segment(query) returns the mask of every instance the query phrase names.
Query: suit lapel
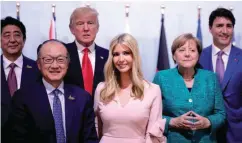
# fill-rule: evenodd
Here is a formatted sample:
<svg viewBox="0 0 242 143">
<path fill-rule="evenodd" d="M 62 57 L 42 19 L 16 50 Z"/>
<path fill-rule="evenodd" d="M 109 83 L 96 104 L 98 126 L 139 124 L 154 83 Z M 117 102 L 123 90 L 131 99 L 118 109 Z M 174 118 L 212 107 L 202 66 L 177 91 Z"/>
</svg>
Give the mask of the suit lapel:
<svg viewBox="0 0 242 143">
<path fill-rule="evenodd" d="M 208 53 L 208 57 L 205 59 L 207 64 L 204 65 L 206 65 L 209 66 L 205 68 L 211 71 L 215 71 L 213 70 L 212 57 L 212 45 L 208 48 L 208 52 L 206 53 Z"/>
<path fill-rule="evenodd" d="M 74 68 L 70 68 L 74 70 L 75 71 L 71 71 L 75 74 L 75 77 L 78 77 L 80 83 L 82 83 L 79 85 L 83 85 L 84 88 L 83 77 L 81 68 L 81 64 L 79 58 L 77 46 L 75 42 L 73 42 L 70 47 L 73 47 L 68 49 L 70 50 L 69 54 L 70 52 L 71 62 L 71 66 Z"/>
<path fill-rule="evenodd" d="M 6 78 L 4 69 L 3 64 L 3 57 L 1 54 L 1 90 L 2 88 L 1 92 L 2 96 L 1 94 L 2 99 L 2 103 L 4 101 L 8 101 L 12 98 L 11 97 L 9 90 L 8 85 Z"/>
<path fill-rule="evenodd" d="M 96 53 L 95 58 L 95 70 L 94 75 L 93 88 L 93 94 L 94 92 L 94 88 L 95 88 L 94 86 L 98 84 L 97 82 L 99 81 L 98 79 L 100 75 L 100 72 L 102 76 L 103 72 L 103 67 L 105 66 L 103 66 L 105 62 L 104 60 L 105 60 L 100 51 L 98 46 L 96 44 L 95 46 Z"/>
<path fill-rule="evenodd" d="M 224 90 L 230 79 L 233 74 L 233 73 L 236 69 L 236 67 L 239 61 L 239 56 L 241 56 L 239 52 L 237 52 L 235 48 L 232 45 L 230 56 L 229 54 L 229 59 L 227 65 L 226 72 L 225 70 L 224 78 L 222 84 L 222 90 Z"/>
<path fill-rule="evenodd" d="M 74 112 L 75 100 L 75 95 L 73 95 L 70 89 L 67 85 L 64 85 L 64 89 L 65 103 L 65 110 L 66 126 L 66 135 L 68 140 L 69 132 L 70 134 L 70 129 L 72 121 L 72 117 Z"/>
<path fill-rule="evenodd" d="M 25 86 L 25 83 L 26 85 L 29 81 L 29 77 L 32 73 L 31 72 L 32 70 L 30 69 L 34 68 L 30 65 L 29 65 L 27 60 L 25 56 L 23 56 L 23 64 L 21 78 L 21 85 L 20 83 L 21 88 Z"/>
<path fill-rule="evenodd" d="M 37 91 L 36 94 L 38 95 L 34 95 L 38 102 L 35 102 L 36 105 L 35 106 L 37 111 L 35 112 L 39 113 L 38 116 L 39 114 L 39 119 L 41 119 L 42 127 L 46 129 L 50 129 L 55 131 L 54 119 L 53 116 L 50 105 L 47 93 L 45 88 L 42 82 L 41 82 L 40 86 L 37 86 L 36 91 Z"/>
</svg>

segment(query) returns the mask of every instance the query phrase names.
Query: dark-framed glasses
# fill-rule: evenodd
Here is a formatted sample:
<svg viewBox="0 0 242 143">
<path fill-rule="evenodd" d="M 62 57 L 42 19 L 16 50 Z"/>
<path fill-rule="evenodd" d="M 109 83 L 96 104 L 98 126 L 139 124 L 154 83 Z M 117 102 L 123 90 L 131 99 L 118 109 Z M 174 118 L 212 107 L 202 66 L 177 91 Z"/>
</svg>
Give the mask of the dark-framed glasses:
<svg viewBox="0 0 242 143">
<path fill-rule="evenodd" d="M 49 56 L 47 57 L 41 57 L 38 59 L 42 59 L 45 64 L 52 64 L 54 61 L 55 59 L 57 63 L 60 64 L 66 64 L 68 60 L 68 57 L 64 56 L 53 57 Z"/>
</svg>

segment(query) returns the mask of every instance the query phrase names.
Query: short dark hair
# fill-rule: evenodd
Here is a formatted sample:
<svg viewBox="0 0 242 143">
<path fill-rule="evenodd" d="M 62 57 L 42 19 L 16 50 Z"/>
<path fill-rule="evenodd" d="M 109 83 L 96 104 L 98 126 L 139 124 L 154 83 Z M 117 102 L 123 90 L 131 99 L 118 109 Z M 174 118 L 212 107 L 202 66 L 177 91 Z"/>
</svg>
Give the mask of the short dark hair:
<svg viewBox="0 0 242 143">
<path fill-rule="evenodd" d="M 66 49 L 68 58 L 69 58 L 69 53 L 65 43 L 59 40 L 55 39 L 49 39 L 51 40 L 47 40 L 43 42 L 43 43 L 38 46 L 37 51 L 37 56 L 39 56 L 41 48 L 42 48 L 44 44 L 51 42 L 57 42 L 63 45 Z"/>
<path fill-rule="evenodd" d="M 217 8 L 216 10 L 212 11 L 212 12 L 209 17 L 209 27 L 212 27 L 213 23 L 217 16 L 218 17 L 223 17 L 228 18 L 232 23 L 234 28 L 235 22 L 235 18 L 232 12 L 229 10 L 225 8 Z"/>
<path fill-rule="evenodd" d="M 14 18 L 10 16 L 8 16 L 2 19 L 1 20 L 1 33 L 2 35 L 3 28 L 8 25 L 13 25 L 18 27 L 21 31 L 23 35 L 23 39 L 25 42 L 26 38 L 26 29 L 23 23 L 17 19 Z"/>
</svg>

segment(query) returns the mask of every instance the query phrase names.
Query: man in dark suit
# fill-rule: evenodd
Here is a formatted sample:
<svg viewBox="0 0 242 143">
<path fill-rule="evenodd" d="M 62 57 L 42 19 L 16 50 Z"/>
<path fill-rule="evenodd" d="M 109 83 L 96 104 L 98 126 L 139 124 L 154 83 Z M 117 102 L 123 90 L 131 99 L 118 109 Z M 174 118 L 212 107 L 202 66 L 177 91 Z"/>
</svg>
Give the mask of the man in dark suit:
<svg viewBox="0 0 242 143">
<path fill-rule="evenodd" d="M 74 10 L 70 18 L 70 22 L 69 26 L 70 30 L 75 37 L 75 41 L 66 45 L 70 54 L 71 59 L 68 71 L 65 80 L 66 83 L 75 84 L 89 92 L 93 96 L 98 83 L 104 80 L 104 76 L 103 69 L 108 57 L 108 50 L 101 47 L 95 44 L 94 41 L 99 28 L 98 15 L 97 11 L 95 9 L 88 7 L 81 7 Z"/>
<path fill-rule="evenodd" d="M 43 77 L 29 88 L 22 88 L 16 91 L 13 98 L 12 113 L 10 117 L 12 141 L 14 143 L 22 142 L 20 143 L 98 143 L 98 141 L 94 121 L 94 111 L 91 97 L 89 93 L 77 86 L 64 84 L 63 79 L 67 71 L 70 58 L 66 48 L 62 42 L 55 40 L 48 40 L 42 44 L 39 50 L 37 63 L 40 71 Z"/>
<path fill-rule="evenodd" d="M 11 98 L 14 92 L 18 89 L 27 86 L 32 83 L 37 79 L 38 71 L 37 67 L 36 62 L 28 58 L 22 54 L 22 50 L 24 46 L 26 39 L 26 30 L 24 24 L 18 20 L 11 17 L 7 17 L 1 20 L 1 47 L 2 51 L 1 60 L 1 131 L 2 129 L 1 136 L 2 136 L 1 141 L 4 142 L 8 142 L 9 135 L 8 132 L 9 127 L 8 126 L 8 117 L 11 110 L 10 106 L 11 102 Z"/>
<path fill-rule="evenodd" d="M 211 13 L 209 19 L 209 25 L 210 31 L 213 37 L 213 44 L 203 50 L 200 59 L 200 63 L 202 68 L 216 72 L 218 76 L 223 94 L 224 102 L 226 109 L 227 117 L 227 121 L 225 125 L 217 134 L 218 143 L 222 143 L 226 142 L 231 143 L 241 143 L 242 141 L 241 130 L 242 132 L 242 50 L 232 45 L 233 32 L 234 32 L 235 19 L 231 11 L 224 8 L 218 8 Z"/>
</svg>

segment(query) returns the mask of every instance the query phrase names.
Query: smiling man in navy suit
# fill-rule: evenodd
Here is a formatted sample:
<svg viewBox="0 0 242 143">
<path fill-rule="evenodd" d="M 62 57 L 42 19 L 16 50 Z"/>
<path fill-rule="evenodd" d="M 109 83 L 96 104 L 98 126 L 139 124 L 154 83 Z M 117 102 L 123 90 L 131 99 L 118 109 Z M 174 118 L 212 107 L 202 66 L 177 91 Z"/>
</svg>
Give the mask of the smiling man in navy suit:
<svg viewBox="0 0 242 143">
<path fill-rule="evenodd" d="M 98 14 L 96 10 L 92 8 L 88 7 L 81 7 L 75 9 L 72 14 L 70 18 L 70 22 L 69 26 L 70 30 L 75 37 L 75 41 L 66 45 L 70 54 L 71 61 L 69 67 L 67 74 L 65 78 L 65 82 L 77 85 L 87 91 L 88 91 L 92 96 L 94 92 L 98 83 L 104 80 L 104 76 L 103 69 L 108 57 L 108 50 L 101 47 L 95 44 L 94 41 L 98 32 L 99 28 Z"/>
<path fill-rule="evenodd" d="M 15 143 L 89 143 L 98 143 L 97 134 L 95 129 L 93 105 L 91 97 L 89 93 L 77 86 L 64 84 L 63 79 L 67 71 L 70 58 L 66 48 L 62 42 L 55 40 L 48 40 L 41 45 L 38 52 L 38 58 L 37 63 L 42 75 L 42 79 L 28 88 L 22 88 L 16 91 L 13 98 L 12 113 L 10 117 L 12 142 Z"/>
<path fill-rule="evenodd" d="M 235 19 L 231 11 L 224 8 L 218 8 L 211 13 L 209 19 L 209 25 L 210 31 L 213 37 L 213 44 L 203 50 L 199 61 L 202 67 L 203 68 L 217 73 L 220 83 L 223 95 L 227 116 L 227 121 L 224 127 L 218 132 L 217 137 L 218 143 L 242 143 L 242 138 L 241 134 L 242 128 L 242 50 L 239 48 L 232 45 L 233 32 L 234 32 Z"/>
<path fill-rule="evenodd" d="M 24 24 L 18 20 L 11 17 L 7 17 L 1 20 L 1 47 L 2 51 L 1 60 L 1 131 L 1 139 L 2 143 L 8 143 L 9 136 L 8 131 L 9 127 L 8 126 L 8 120 L 9 114 L 11 110 L 11 99 L 15 91 L 20 88 L 27 86 L 32 83 L 37 79 L 38 71 L 37 67 L 36 62 L 28 58 L 22 54 L 22 50 L 24 46 L 26 39 L 26 30 Z"/>
</svg>

